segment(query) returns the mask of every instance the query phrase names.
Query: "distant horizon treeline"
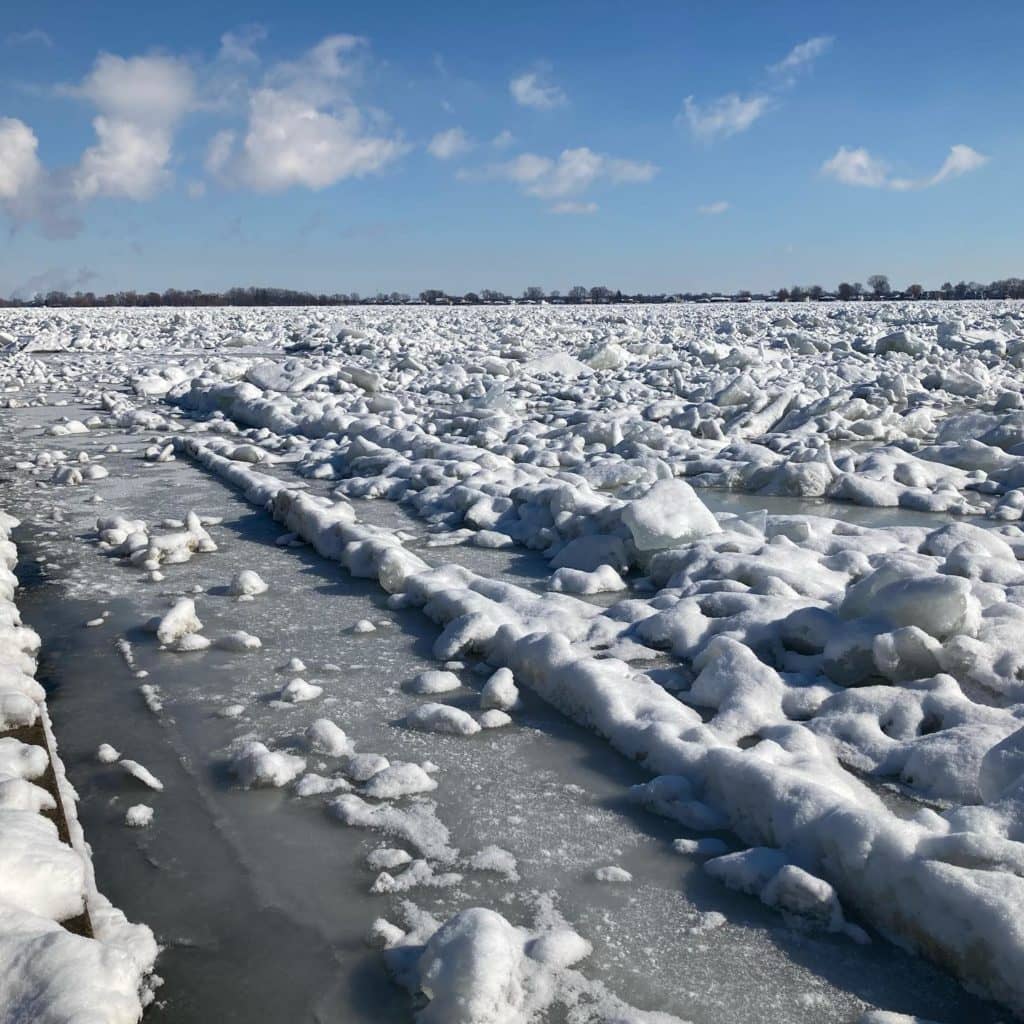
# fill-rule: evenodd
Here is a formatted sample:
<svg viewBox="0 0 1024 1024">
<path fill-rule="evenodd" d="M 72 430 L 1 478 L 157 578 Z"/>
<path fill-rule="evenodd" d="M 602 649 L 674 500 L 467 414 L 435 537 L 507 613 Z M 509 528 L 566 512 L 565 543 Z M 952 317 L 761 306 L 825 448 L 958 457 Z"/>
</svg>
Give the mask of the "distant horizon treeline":
<svg viewBox="0 0 1024 1024">
<path fill-rule="evenodd" d="M 223 292 L 170 289 L 161 292 L 121 291 L 98 295 L 91 291 L 67 293 L 56 289 L 27 298 L 0 299 L 0 307 L 14 308 L 195 307 L 232 306 L 339 306 L 363 304 L 402 305 L 483 305 L 515 302 L 568 304 L 754 301 L 849 301 L 903 299 L 915 300 L 1024 299 L 1024 278 L 1008 278 L 985 284 L 974 282 L 943 283 L 939 289 L 928 289 L 914 282 L 901 291 L 893 289 L 886 274 L 869 276 L 866 288 L 861 282 L 842 282 L 831 292 L 819 285 L 800 285 L 759 293 L 743 290 L 732 293 L 693 292 L 665 293 L 628 293 L 602 286 L 573 286 L 564 295 L 558 290 L 546 291 L 538 286 L 529 286 L 518 297 L 490 289 L 453 295 L 438 289 L 426 289 L 414 297 L 402 292 L 378 292 L 372 296 L 361 296 L 358 292 L 325 294 L 271 287 L 235 287 Z"/>
</svg>

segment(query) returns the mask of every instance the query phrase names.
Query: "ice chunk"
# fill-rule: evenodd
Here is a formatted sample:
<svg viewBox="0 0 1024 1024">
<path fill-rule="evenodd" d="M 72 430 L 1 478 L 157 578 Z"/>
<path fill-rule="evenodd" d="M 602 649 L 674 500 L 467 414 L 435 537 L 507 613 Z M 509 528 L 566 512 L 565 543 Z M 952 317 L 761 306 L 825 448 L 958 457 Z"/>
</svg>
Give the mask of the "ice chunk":
<svg viewBox="0 0 1024 1024">
<path fill-rule="evenodd" d="M 125 818 L 125 824 L 130 827 L 137 828 L 141 828 L 148 827 L 152 822 L 154 815 L 154 811 L 152 807 L 144 804 L 137 804 L 128 808 Z"/>
<path fill-rule="evenodd" d="M 434 703 L 426 703 L 410 712 L 406 717 L 406 721 L 409 726 L 418 730 L 468 736 L 478 733 L 481 729 L 481 725 L 466 712 L 449 705 Z"/>
<path fill-rule="evenodd" d="M 198 632 L 203 628 L 200 620 L 197 615 L 194 601 L 190 598 L 180 598 L 160 620 L 156 630 L 157 638 L 161 644 L 168 645 L 188 634 Z"/>
<path fill-rule="evenodd" d="M 416 763 L 393 763 L 371 777 L 363 786 L 364 795 L 381 800 L 390 800 L 410 795 L 433 791 L 437 788 L 437 782 L 433 779 Z"/>
<path fill-rule="evenodd" d="M 162 791 L 164 787 L 163 783 L 157 778 L 146 768 L 136 761 L 129 759 L 124 759 L 119 762 L 121 767 L 129 774 L 149 788 L 158 791 Z"/>
<path fill-rule="evenodd" d="M 303 758 L 281 752 L 272 752 L 260 741 L 250 741 L 243 744 L 232 757 L 231 768 L 244 788 L 259 787 L 284 787 L 305 770 L 306 762 Z"/>
<path fill-rule="evenodd" d="M 661 479 L 641 498 L 635 499 L 622 510 L 622 521 L 628 526 L 637 549 L 643 552 L 656 551 L 690 543 L 710 534 L 720 532 L 720 528 L 714 516 L 700 500 L 690 485 L 679 479 Z"/>
<path fill-rule="evenodd" d="M 265 593 L 268 589 L 268 585 L 254 570 L 242 570 L 233 577 L 230 586 L 230 592 L 236 596 L 253 596 Z"/>
<path fill-rule="evenodd" d="M 519 700 L 519 691 L 515 684 L 512 672 L 507 668 L 503 667 L 494 672 L 487 680 L 481 692 L 480 705 L 483 710 L 494 709 L 508 711 L 514 708 Z"/>
<path fill-rule="evenodd" d="M 321 718 L 314 721 L 306 731 L 306 737 L 312 750 L 334 757 L 348 756 L 354 752 L 354 746 L 344 731 L 334 722 L 326 718 Z"/>
<path fill-rule="evenodd" d="M 419 962 L 420 988 L 430 1001 L 418 1016 L 419 1024 L 511 1024 L 522 1019 L 524 996 L 522 973 L 522 942 L 516 931 L 500 914 L 478 907 L 462 911 L 443 925 L 430 939 Z"/>
<path fill-rule="evenodd" d="M 296 677 L 288 682 L 282 689 L 280 693 L 280 699 L 290 703 L 301 703 L 313 700 L 320 696 L 323 692 L 323 688 L 317 685 L 309 683 L 300 677 Z"/>
<path fill-rule="evenodd" d="M 461 688 L 461 682 L 456 674 L 449 671 L 427 670 L 418 674 L 409 684 L 407 688 L 410 693 L 425 695 L 449 692 Z"/>
</svg>

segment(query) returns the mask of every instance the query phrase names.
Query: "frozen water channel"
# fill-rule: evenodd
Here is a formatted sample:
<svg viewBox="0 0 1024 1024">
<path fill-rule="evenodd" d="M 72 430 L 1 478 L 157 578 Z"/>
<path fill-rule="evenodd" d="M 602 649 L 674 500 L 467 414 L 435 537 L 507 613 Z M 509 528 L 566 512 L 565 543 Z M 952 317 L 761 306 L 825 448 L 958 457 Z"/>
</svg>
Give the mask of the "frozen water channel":
<svg viewBox="0 0 1024 1024">
<path fill-rule="evenodd" d="M 384 591 L 302 546 L 279 546 L 282 527 L 187 459 L 151 464 L 140 462 L 141 435 L 99 428 L 82 437 L 33 438 L 33 445 L 104 455 L 109 478 L 59 493 L 47 486 L 7 488 L 7 510 L 21 517 L 22 613 L 44 638 L 41 678 L 51 689 L 51 712 L 103 889 L 132 918 L 150 923 L 164 949 L 157 968 L 166 982 L 147 1019 L 171 1022 L 230 1021 L 406 1022 L 414 1007 L 365 940 L 376 917 L 394 918 L 404 898 L 444 920 L 464 906 L 495 906 L 513 923 L 528 925 L 552 906 L 595 947 L 580 971 L 631 1006 L 699 1022 L 854 1022 L 869 1005 L 949 1022 L 1000 1020 L 1001 1012 L 936 969 L 874 934 L 870 945 L 792 927 L 755 899 L 730 891 L 702 871 L 700 859 L 673 852 L 672 839 L 706 837 L 639 808 L 624 797 L 628 787 L 651 776 L 526 691 L 510 725 L 467 737 L 409 730 L 404 717 L 425 699 L 407 691 L 417 673 L 440 667 L 430 651 L 439 629 L 417 610 L 389 609 Z M 436 766 L 437 788 L 416 800 L 435 811 L 460 854 L 455 884 L 375 895 L 367 855 L 379 846 L 408 846 L 399 839 L 343 825 L 325 812 L 321 797 L 298 798 L 288 789 L 242 790 L 228 768 L 231 745 L 247 735 L 308 757 L 310 770 L 332 776 L 336 763 L 305 751 L 303 734 L 312 721 L 326 716 L 341 725 L 360 752 Z M 219 550 L 167 568 L 162 582 L 108 557 L 95 544 L 96 515 L 115 513 L 152 522 L 191 510 L 222 521 L 208 528 Z M 551 572 L 539 554 L 522 548 L 430 547 L 425 525 L 389 501 L 355 501 L 360 521 L 410 533 L 410 547 L 433 565 L 449 562 L 533 588 Z M 262 639 L 259 651 L 160 652 L 145 622 L 166 610 L 168 597 L 191 595 L 210 638 L 242 629 Z M 3 457 L 53 418 L 40 409 L 3 411 Z M 155 793 L 95 755 L 102 742 L 145 765 L 165 786 Z M 277 700 L 293 657 L 304 662 L 303 678 L 324 689 L 317 699 L 288 706 Z M 470 659 L 457 672 L 461 684 L 444 702 L 473 711 L 485 678 Z M 256 568 L 270 588 L 251 602 L 239 602 L 227 591 L 234 574 Z M 493 845 L 515 857 L 515 875 L 471 867 L 466 860 Z M 769 506 L 772 499 L 708 493 L 710 508 L 741 512 Z M 870 525 L 913 524 L 918 513 L 898 510 L 856 510 Z M 142 801 L 156 810 L 149 828 L 126 828 L 125 811 Z M 778 498 L 770 511 L 821 513 L 817 503 Z M 629 883 L 598 882 L 593 871 L 611 864 L 630 872 Z M 713 834 L 735 850 L 743 846 L 726 830 Z M 65 408 L 63 414 L 87 417 L 93 410 Z"/>
</svg>

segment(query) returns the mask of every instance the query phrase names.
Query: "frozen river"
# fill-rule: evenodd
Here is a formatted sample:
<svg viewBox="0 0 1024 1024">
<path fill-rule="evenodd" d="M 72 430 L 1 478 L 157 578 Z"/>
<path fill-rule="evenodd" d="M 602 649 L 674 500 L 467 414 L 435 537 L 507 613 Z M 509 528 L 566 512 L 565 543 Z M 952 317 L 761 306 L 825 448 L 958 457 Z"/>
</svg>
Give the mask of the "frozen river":
<svg viewBox="0 0 1024 1024">
<path fill-rule="evenodd" d="M 385 439 L 380 419 L 397 412 L 385 404 L 357 430 L 278 357 L 245 355 L 257 386 L 214 366 L 208 353 L 182 374 L 179 395 L 141 399 L 111 362 L 76 368 L 65 356 L 37 364 L 66 386 L 33 400 L 46 379 L 7 379 L 16 407 L 0 409 L 3 509 L 23 521 L 16 533 L 23 619 L 42 636 L 39 672 L 102 890 L 131 920 L 145 921 L 162 946 L 156 971 L 164 981 L 145 1019 L 171 1021 L 412 1022 L 431 994 L 403 989 L 401 961 L 366 942 L 380 919 L 402 926 L 410 943 L 467 908 L 489 907 L 536 944 L 539 936 L 575 934 L 590 947 L 565 961 L 524 968 L 522 1005 L 511 1014 L 471 1021 L 857 1022 L 873 1007 L 942 1022 L 1006 1020 L 1008 996 L 997 1004 L 961 985 L 947 953 L 934 956 L 946 969 L 901 948 L 913 944 L 824 854 L 820 872 L 837 886 L 850 929 L 828 926 L 737 884 L 725 884 L 703 865 L 709 857 L 773 846 L 739 816 L 710 814 L 699 828 L 696 804 L 718 811 L 726 797 L 712 778 L 689 810 L 663 809 L 633 789 L 666 772 L 667 753 L 636 751 L 582 684 L 545 682 L 555 673 L 499 639 L 468 643 L 453 655 L 438 654 L 465 615 L 467 630 L 484 597 L 597 664 L 620 665 L 740 754 L 769 739 L 794 752 L 795 734 L 784 733 L 782 716 L 733 704 L 749 721 L 726 725 L 726 698 L 700 697 L 703 641 L 646 622 L 686 599 L 684 565 L 662 570 L 627 547 L 621 572 L 623 589 L 570 589 L 554 599 L 549 544 L 536 542 L 537 530 L 572 537 L 571 516 L 591 515 L 609 537 L 625 536 L 614 516 L 663 477 L 672 453 L 645 454 L 616 435 L 620 461 L 568 439 L 574 424 L 560 408 L 526 414 L 502 405 L 478 428 L 456 407 L 428 418 L 440 443 L 428 453 L 407 436 Z M 725 588 L 710 585 L 712 563 L 689 563 L 708 620 L 725 617 L 763 661 L 772 661 L 803 710 L 787 695 L 785 730 L 812 720 L 829 693 L 877 694 L 876 673 L 837 688 L 827 654 L 766 640 L 763 623 L 791 616 L 801 605 L 827 612 L 885 553 L 912 551 L 932 532 L 953 521 L 1014 541 L 1004 519 L 987 516 L 1007 490 L 960 488 L 958 510 L 925 510 L 927 492 L 948 506 L 953 492 L 907 470 L 890 477 L 895 497 L 883 504 L 856 503 L 843 489 L 821 495 L 706 487 L 727 477 L 726 460 L 755 457 L 740 444 L 702 453 L 694 476 L 699 498 L 736 538 L 722 535 L 713 565 L 747 557 L 756 536 L 765 550 L 751 559 L 793 547 L 792 564 L 773 560 L 770 586 L 737 561 Z M 818 771 L 844 775 L 869 814 L 949 834 L 933 821 L 981 800 L 961 778 L 891 771 L 849 724 L 815 732 L 838 753 Z M 498 448 L 496 417 L 518 422 L 519 462 L 539 479 L 560 465 L 607 483 L 546 526 L 498 471 L 482 491 L 469 494 L 468 439 L 487 452 Z M 157 571 L 119 556 L 97 536 L 97 517 L 114 516 L 180 532 L 188 511 L 200 515 L 216 550 L 166 558 Z M 419 789 L 373 801 L 350 756 L 325 751 L 310 742 L 311 724 L 327 718 L 343 729 L 353 751 L 413 767 Z M 987 732 L 987 748 L 996 745 L 1018 715 L 1014 689 L 987 695 L 979 675 L 960 680 Z M 461 735 L 481 717 L 481 688 L 499 664 L 512 664 L 520 694 L 507 723 Z M 251 741 L 305 762 L 285 783 L 244 788 L 239 755 Z M 207 650 L 172 650 L 148 626 L 176 601 L 193 600 Z M 385 585 L 387 550 L 399 546 L 424 578 L 471 595 Z M 343 504 L 343 530 L 331 541 L 311 512 L 282 512 L 283 495 L 306 494 L 310 510 Z M 96 754 L 104 743 L 145 766 L 164 786 L 158 793 Z M 445 731 L 412 727 L 415 710 L 430 701 L 463 713 Z M 257 571 L 267 591 L 240 602 L 230 584 L 242 570 Z M 1017 580 L 981 582 L 977 600 L 1016 601 Z M 53 475 L 62 467 L 101 465 L 107 474 L 69 487 Z M 282 690 L 296 676 L 321 689 L 311 700 L 282 700 Z M 153 808 L 147 828 L 126 828 L 127 808 L 141 802 Z M 450 686 L 424 696 L 423 672 L 454 673 Z M 814 550 L 819 522 L 851 524 Z M 50 432 L 63 421 L 97 421 L 80 433 Z M 395 848 L 421 869 L 386 866 Z M 136 352 L 129 372 L 161 372 Z M 356 804 L 396 815 L 351 818 Z M 260 646 L 220 643 L 242 630 Z M 792 859 L 809 868 L 814 858 L 794 844 Z"/>
</svg>

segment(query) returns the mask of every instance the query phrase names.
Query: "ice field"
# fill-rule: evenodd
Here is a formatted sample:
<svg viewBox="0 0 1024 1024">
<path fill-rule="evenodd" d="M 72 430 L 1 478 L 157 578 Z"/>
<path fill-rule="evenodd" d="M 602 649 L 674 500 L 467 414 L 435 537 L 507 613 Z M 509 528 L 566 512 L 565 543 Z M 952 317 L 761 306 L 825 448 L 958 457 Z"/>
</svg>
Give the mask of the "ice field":
<svg viewBox="0 0 1024 1024">
<path fill-rule="evenodd" d="M 224 1021 L 412 1022 L 424 1024 L 821 1022 L 1004 1021 L 1024 1015 L 1024 304 L 991 302 L 826 304 L 0 311 L 0 1018 L 43 1022 Z"/>
</svg>

